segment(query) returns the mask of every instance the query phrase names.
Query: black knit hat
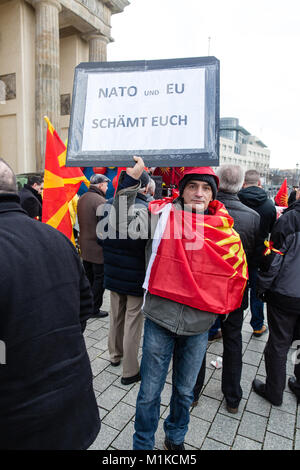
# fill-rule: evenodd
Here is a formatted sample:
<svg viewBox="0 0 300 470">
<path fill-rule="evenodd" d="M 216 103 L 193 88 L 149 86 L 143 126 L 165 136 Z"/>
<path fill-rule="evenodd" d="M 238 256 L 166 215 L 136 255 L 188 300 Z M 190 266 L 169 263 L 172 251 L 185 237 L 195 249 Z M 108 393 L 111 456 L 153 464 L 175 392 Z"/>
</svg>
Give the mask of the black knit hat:
<svg viewBox="0 0 300 470">
<path fill-rule="evenodd" d="M 211 187 L 213 195 L 213 199 L 216 199 L 217 191 L 217 185 L 215 177 L 211 175 L 207 174 L 187 174 L 187 175 L 183 177 L 181 181 L 179 183 L 179 188 L 180 196 L 182 196 L 185 187 L 188 182 L 192 180 L 203 181 L 208 183 Z"/>
</svg>

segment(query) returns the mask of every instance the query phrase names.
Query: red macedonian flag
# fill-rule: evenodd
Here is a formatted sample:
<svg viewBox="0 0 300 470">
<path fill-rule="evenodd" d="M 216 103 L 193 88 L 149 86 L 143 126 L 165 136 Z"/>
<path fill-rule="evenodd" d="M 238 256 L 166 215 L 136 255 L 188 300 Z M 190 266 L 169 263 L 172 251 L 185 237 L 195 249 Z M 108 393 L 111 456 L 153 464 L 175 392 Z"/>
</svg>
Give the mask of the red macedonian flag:
<svg viewBox="0 0 300 470">
<path fill-rule="evenodd" d="M 282 207 L 288 207 L 288 193 L 287 182 L 287 178 L 285 178 L 277 194 L 274 199 L 276 205 Z"/>
<path fill-rule="evenodd" d="M 51 123 L 47 117 L 45 117 L 48 126 L 46 140 L 45 165 L 42 216 L 42 222 L 46 223 L 59 230 L 71 240 L 75 244 L 72 225 L 69 210 L 68 204 L 76 194 L 82 182 L 89 186 L 89 182 L 84 175 L 79 167 L 65 167 L 66 157 L 66 146 L 62 141 Z"/>
<path fill-rule="evenodd" d="M 184 167 L 158 167 L 155 169 L 153 174 L 158 176 L 162 176 L 163 182 L 168 186 L 172 184 L 178 186 L 179 181 L 182 179 L 184 171 Z"/>
<path fill-rule="evenodd" d="M 228 213 L 223 204 L 216 200 L 211 202 L 209 206 L 209 214 L 196 214 L 175 208 L 170 197 L 160 201 L 154 201 L 149 204 L 149 209 L 151 213 L 160 215 L 152 243 L 152 253 L 149 262 L 143 287 L 152 294 L 201 310 L 218 314 L 227 314 L 240 307 L 248 277 L 247 263 L 245 253 L 239 236 L 233 228 L 233 220 Z"/>
</svg>

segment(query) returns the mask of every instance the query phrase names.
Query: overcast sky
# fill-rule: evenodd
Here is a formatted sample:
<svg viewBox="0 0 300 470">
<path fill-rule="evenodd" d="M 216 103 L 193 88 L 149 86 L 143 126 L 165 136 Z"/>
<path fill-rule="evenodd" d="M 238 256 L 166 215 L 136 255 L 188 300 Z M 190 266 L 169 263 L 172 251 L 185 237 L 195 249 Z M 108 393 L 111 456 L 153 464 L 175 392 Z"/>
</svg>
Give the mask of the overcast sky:
<svg viewBox="0 0 300 470">
<path fill-rule="evenodd" d="M 220 117 L 237 117 L 241 125 L 251 133 L 257 136 L 271 149 L 271 167 L 288 168 L 295 168 L 296 163 L 300 163 L 300 29 L 300 0 L 294 0 L 184 0 L 132 0 L 123 13 L 112 16 L 112 35 L 115 41 L 108 46 L 108 60 L 144 60 L 189 57 L 214 56 L 220 60 L 221 73 L 220 98 Z"/>
</svg>

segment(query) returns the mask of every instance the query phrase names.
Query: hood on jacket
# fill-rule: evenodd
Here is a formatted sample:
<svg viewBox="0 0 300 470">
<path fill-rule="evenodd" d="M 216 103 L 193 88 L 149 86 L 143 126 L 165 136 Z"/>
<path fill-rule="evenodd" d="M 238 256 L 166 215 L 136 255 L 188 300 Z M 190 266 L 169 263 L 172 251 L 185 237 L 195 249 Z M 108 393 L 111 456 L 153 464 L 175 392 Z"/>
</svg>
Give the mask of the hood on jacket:
<svg viewBox="0 0 300 470">
<path fill-rule="evenodd" d="M 296 210 L 296 211 L 300 212 L 300 200 L 297 200 L 295 201 L 288 207 L 283 211 L 283 214 L 292 210 Z"/>
<path fill-rule="evenodd" d="M 252 208 L 258 207 L 264 203 L 268 198 L 267 194 L 265 190 L 257 186 L 249 186 L 249 187 L 242 189 L 239 191 L 238 196 L 241 202 Z"/>
</svg>

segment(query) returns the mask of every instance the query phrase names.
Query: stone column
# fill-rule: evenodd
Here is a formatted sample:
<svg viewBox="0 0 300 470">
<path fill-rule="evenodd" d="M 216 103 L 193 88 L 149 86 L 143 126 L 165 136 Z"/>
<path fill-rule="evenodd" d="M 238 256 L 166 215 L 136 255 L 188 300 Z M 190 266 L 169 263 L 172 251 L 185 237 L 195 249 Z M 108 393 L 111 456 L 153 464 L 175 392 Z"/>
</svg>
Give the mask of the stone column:
<svg viewBox="0 0 300 470">
<path fill-rule="evenodd" d="M 89 42 L 89 61 L 92 62 L 100 62 L 107 61 L 107 45 L 110 41 L 110 39 L 105 36 L 100 34 L 101 33 L 92 33 L 88 35 L 85 35 L 85 39 Z"/>
<path fill-rule="evenodd" d="M 60 112 L 60 97 L 59 74 L 59 13 L 61 10 L 61 6 L 58 0 L 34 0 L 33 5 L 36 10 L 36 53 L 35 57 L 36 63 L 35 83 L 36 111 L 36 151 L 37 171 L 43 171 L 45 162 L 45 151 L 47 126 L 44 120 L 46 114 L 59 134 L 60 130 L 59 128 Z"/>
</svg>

